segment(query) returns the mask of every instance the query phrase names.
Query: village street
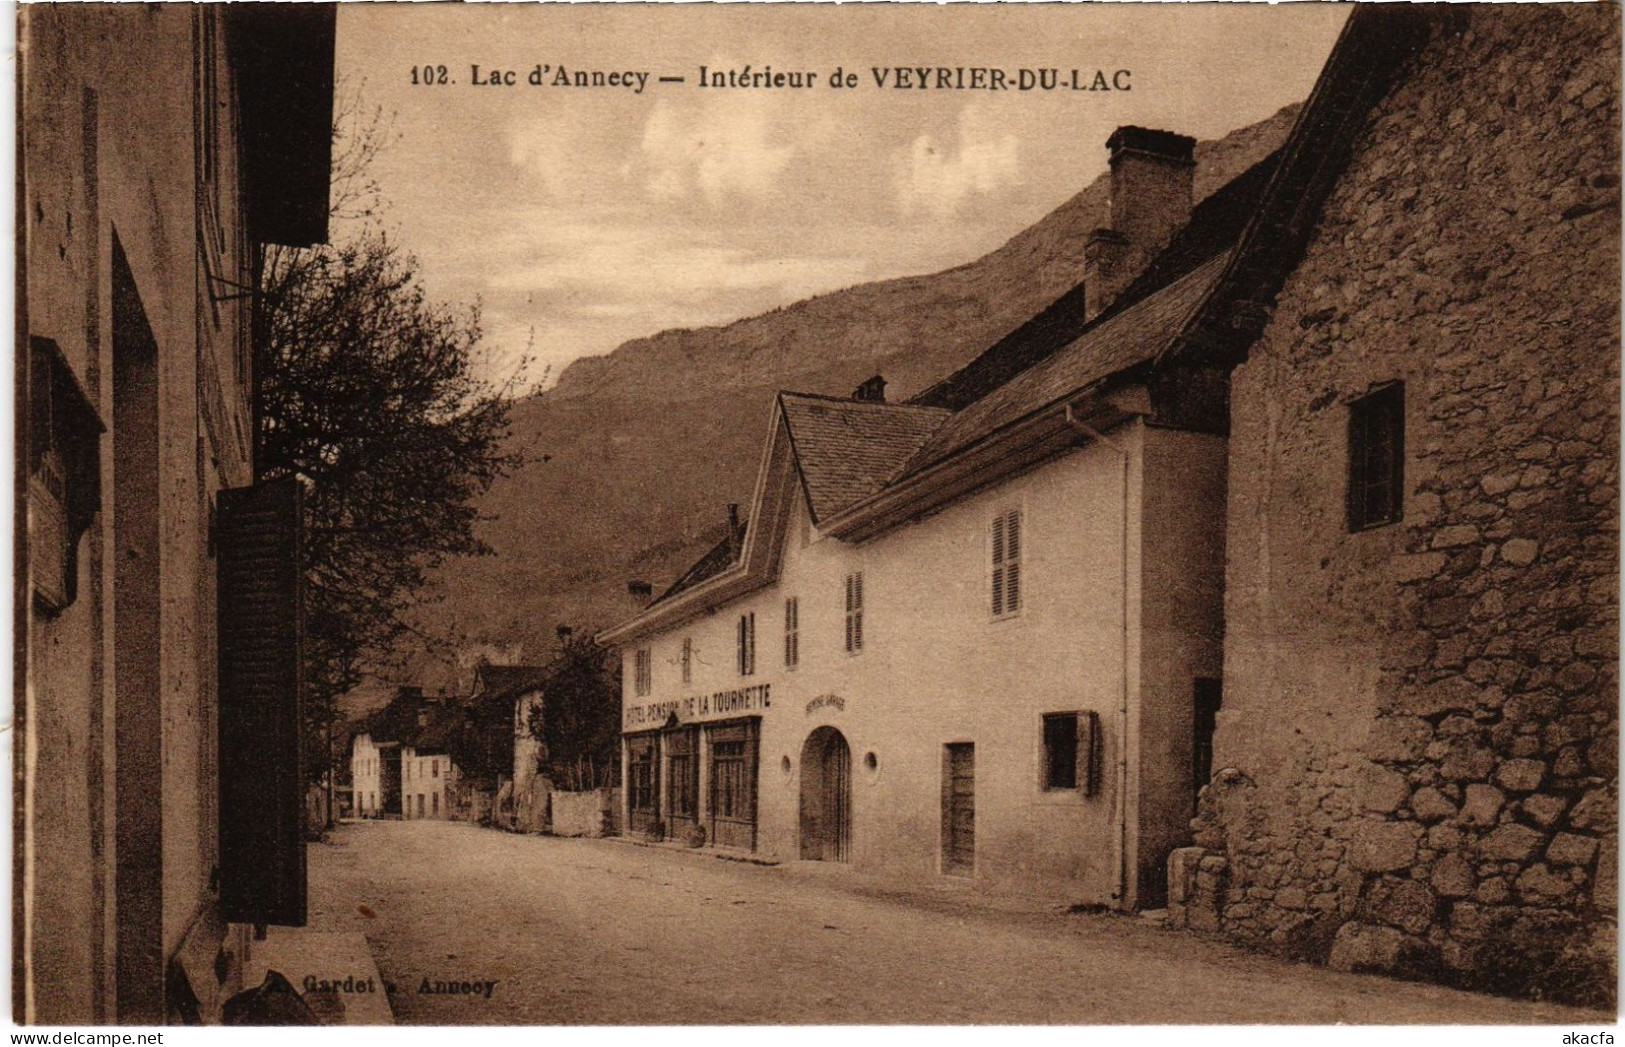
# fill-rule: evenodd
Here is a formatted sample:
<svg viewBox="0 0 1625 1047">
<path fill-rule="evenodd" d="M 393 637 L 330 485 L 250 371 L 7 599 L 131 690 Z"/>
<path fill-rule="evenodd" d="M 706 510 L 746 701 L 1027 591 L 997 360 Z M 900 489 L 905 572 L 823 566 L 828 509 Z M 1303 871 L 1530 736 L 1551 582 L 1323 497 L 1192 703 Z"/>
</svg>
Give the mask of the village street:
<svg viewBox="0 0 1625 1047">
<path fill-rule="evenodd" d="M 1029 901 L 986 898 L 958 888 L 901 893 L 881 888 L 845 868 L 806 863 L 769 867 L 625 842 L 513 835 L 460 823 L 427 821 L 346 823 L 309 850 L 312 930 L 364 932 L 387 982 L 397 1021 L 403 1024 L 1200 1023 L 1487 1023 L 1596 1021 L 1596 1013 L 1517 1002 L 1286 963 L 1160 928 L 1141 918 L 1070 914 Z M 482 983 L 479 994 L 423 992 L 437 983 Z"/>
</svg>

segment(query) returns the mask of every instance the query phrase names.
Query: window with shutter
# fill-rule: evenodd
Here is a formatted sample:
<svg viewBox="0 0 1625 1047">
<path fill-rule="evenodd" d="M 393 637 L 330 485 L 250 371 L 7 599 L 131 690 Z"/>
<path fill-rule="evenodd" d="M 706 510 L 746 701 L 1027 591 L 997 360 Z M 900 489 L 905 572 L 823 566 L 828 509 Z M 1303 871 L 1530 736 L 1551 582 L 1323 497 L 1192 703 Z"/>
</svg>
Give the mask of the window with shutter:
<svg viewBox="0 0 1625 1047">
<path fill-rule="evenodd" d="M 799 611 L 797 598 L 791 597 L 785 601 L 785 637 L 784 658 L 787 669 L 797 667 L 799 659 Z"/>
<path fill-rule="evenodd" d="M 302 700 L 302 488 L 294 478 L 287 478 L 220 492 L 217 542 L 221 900 L 225 917 L 233 922 L 302 926 L 306 923 L 306 872 L 303 829 L 304 790 Z"/>
<path fill-rule="evenodd" d="M 993 521 L 991 548 L 991 613 L 994 618 L 1008 617 L 1019 613 L 1022 597 L 1021 557 L 1022 545 L 1022 518 L 1019 508 L 998 515 Z"/>
<path fill-rule="evenodd" d="M 652 690 L 652 660 L 649 648 L 643 647 L 636 650 L 634 656 L 634 691 L 637 696 L 648 696 Z"/>
<path fill-rule="evenodd" d="M 737 662 L 740 675 L 753 675 L 755 668 L 755 641 L 754 612 L 740 616 L 738 627 L 738 641 Z"/>
<path fill-rule="evenodd" d="M 1044 757 L 1042 781 L 1045 791 L 1079 790 L 1084 797 L 1092 797 L 1098 795 L 1101 779 L 1101 745 L 1098 713 L 1092 711 L 1045 714 L 1042 719 Z"/>
<path fill-rule="evenodd" d="M 845 586 L 845 649 L 847 653 L 860 653 L 864 644 L 863 629 L 863 576 L 861 571 L 846 575 Z"/>
<path fill-rule="evenodd" d="M 31 418 L 28 433 L 27 537 L 35 607 L 45 614 L 58 614 L 76 600 L 78 542 L 100 508 L 100 472 L 99 439 L 104 427 L 55 341 L 36 336 L 30 338 L 28 410 Z"/>
</svg>

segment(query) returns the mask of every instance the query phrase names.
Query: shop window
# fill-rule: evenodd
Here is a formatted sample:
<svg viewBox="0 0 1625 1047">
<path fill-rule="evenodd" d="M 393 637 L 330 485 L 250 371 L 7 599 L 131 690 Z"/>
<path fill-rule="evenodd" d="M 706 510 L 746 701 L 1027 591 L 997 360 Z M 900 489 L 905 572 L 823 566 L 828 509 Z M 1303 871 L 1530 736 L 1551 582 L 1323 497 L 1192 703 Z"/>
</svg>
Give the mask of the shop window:
<svg viewBox="0 0 1625 1047">
<path fill-rule="evenodd" d="M 749 816 L 748 771 L 746 764 L 746 746 L 744 741 L 716 742 L 713 748 L 714 790 L 714 811 L 718 817 L 744 819 Z"/>
<path fill-rule="evenodd" d="M 845 649 L 848 654 L 855 654 L 862 650 L 864 641 L 863 626 L 863 572 L 854 572 L 845 577 Z"/>
<path fill-rule="evenodd" d="M 699 788 L 698 777 L 697 731 L 685 730 L 668 735 L 670 783 L 670 812 L 672 816 L 692 819 L 698 817 Z"/>
<path fill-rule="evenodd" d="M 1013 509 L 996 517 L 992 524 L 991 547 L 991 611 L 994 618 L 1010 617 L 1018 613 L 1021 606 L 1021 513 L 1019 509 Z"/>
<path fill-rule="evenodd" d="M 29 391 L 29 472 L 27 502 L 27 535 L 34 602 L 43 614 L 58 614 L 77 599 L 77 544 L 100 507 L 99 439 L 104 427 L 55 342 L 47 338 L 30 338 Z"/>
<path fill-rule="evenodd" d="M 681 655 L 681 682 L 686 685 L 692 683 L 693 643 L 691 638 L 685 637 L 682 644 Z"/>
<path fill-rule="evenodd" d="M 792 597 L 785 601 L 785 621 L 784 658 L 787 669 L 797 667 L 799 660 L 799 615 L 798 598 Z"/>
<path fill-rule="evenodd" d="M 754 612 L 739 616 L 737 635 L 737 662 L 739 674 L 744 677 L 755 673 L 756 652 Z"/>
<path fill-rule="evenodd" d="M 1350 532 L 1359 531 L 1398 522 L 1403 512 L 1404 383 L 1394 382 L 1350 403 L 1349 420 L 1349 468 L 1348 517 Z"/>
<path fill-rule="evenodd" d="M 653 814 L 658 804 L 656 750 L 652 739 L 635 739 L 630 743 L 629 770 L 630 806 L 635 811 Z"/>
<path fill-rule="evenodd" d="M 636 696 L 648 696 L 652 690 L 652 661 L 650 649 L 642 646 L 634 651 L 634 691 Z"/>
<path fill-rule="evenodd" d="M 1047 714 L 1043 716 L 1043 786 L 1046 791 L 1080 790 L 1085 797 L 1097 795 L 1100 784 L 1100 740 L 1098 715 L 1091 711 Z"/>
<path fill-rule="evenodd" d="M 757 772 L 757 721 L 745 721 L 707 727 L 710 781 L 708 796 L 712 838 L 718 845 L 755 849 L 755 835 Z"/>
</svg>

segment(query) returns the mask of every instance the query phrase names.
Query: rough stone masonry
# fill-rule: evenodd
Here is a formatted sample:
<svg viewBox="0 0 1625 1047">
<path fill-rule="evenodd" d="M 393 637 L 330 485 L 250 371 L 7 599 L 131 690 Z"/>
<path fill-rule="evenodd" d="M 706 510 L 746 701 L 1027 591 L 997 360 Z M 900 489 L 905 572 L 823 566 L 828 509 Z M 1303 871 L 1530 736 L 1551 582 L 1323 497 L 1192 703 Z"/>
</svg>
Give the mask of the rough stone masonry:
<svg viewBox="0 0 1625 1047">
<path fill-rule="evenodd" d="M 1599 1002 L 1613 998 L 1616 932 L 1619 411 L 1619 14 L 1616 6 L 1479 6 L 1441 26 L 1369 117 L 1302 262 L 1285 283 L 1266 331 L 1233 375 L 1224 698 L 1215 744 L 1216 778 L 1202 794 L 1193 847 L 1170 863 L 1174 920 L 1347 969 L 1382 970 L 1492 990 Z M 1405 383 L 1405 503 L 1400 523 L 1349 534 L 1345 514 L 1349 401 L 1395 379 Z"/>
</svg>

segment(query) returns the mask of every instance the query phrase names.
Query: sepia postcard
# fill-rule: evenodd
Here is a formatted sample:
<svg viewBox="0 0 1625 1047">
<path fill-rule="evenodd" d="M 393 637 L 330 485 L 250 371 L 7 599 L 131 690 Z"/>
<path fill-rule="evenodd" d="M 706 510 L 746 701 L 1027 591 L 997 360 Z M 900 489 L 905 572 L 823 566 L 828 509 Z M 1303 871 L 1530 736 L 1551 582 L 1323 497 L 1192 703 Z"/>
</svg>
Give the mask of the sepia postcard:
<svg viewBox="0 0 1625 1047">
<path fill-rule="evenodd" d="M 23 3 L 16 11 L 11 1022 L 32 1026 L 741 1026 L 1559 1026 L 1568 1043 L 1610 1043 L 1617 1018 L 1621 16 L 1618 4 L 812 4 Z"/>
</svg>

